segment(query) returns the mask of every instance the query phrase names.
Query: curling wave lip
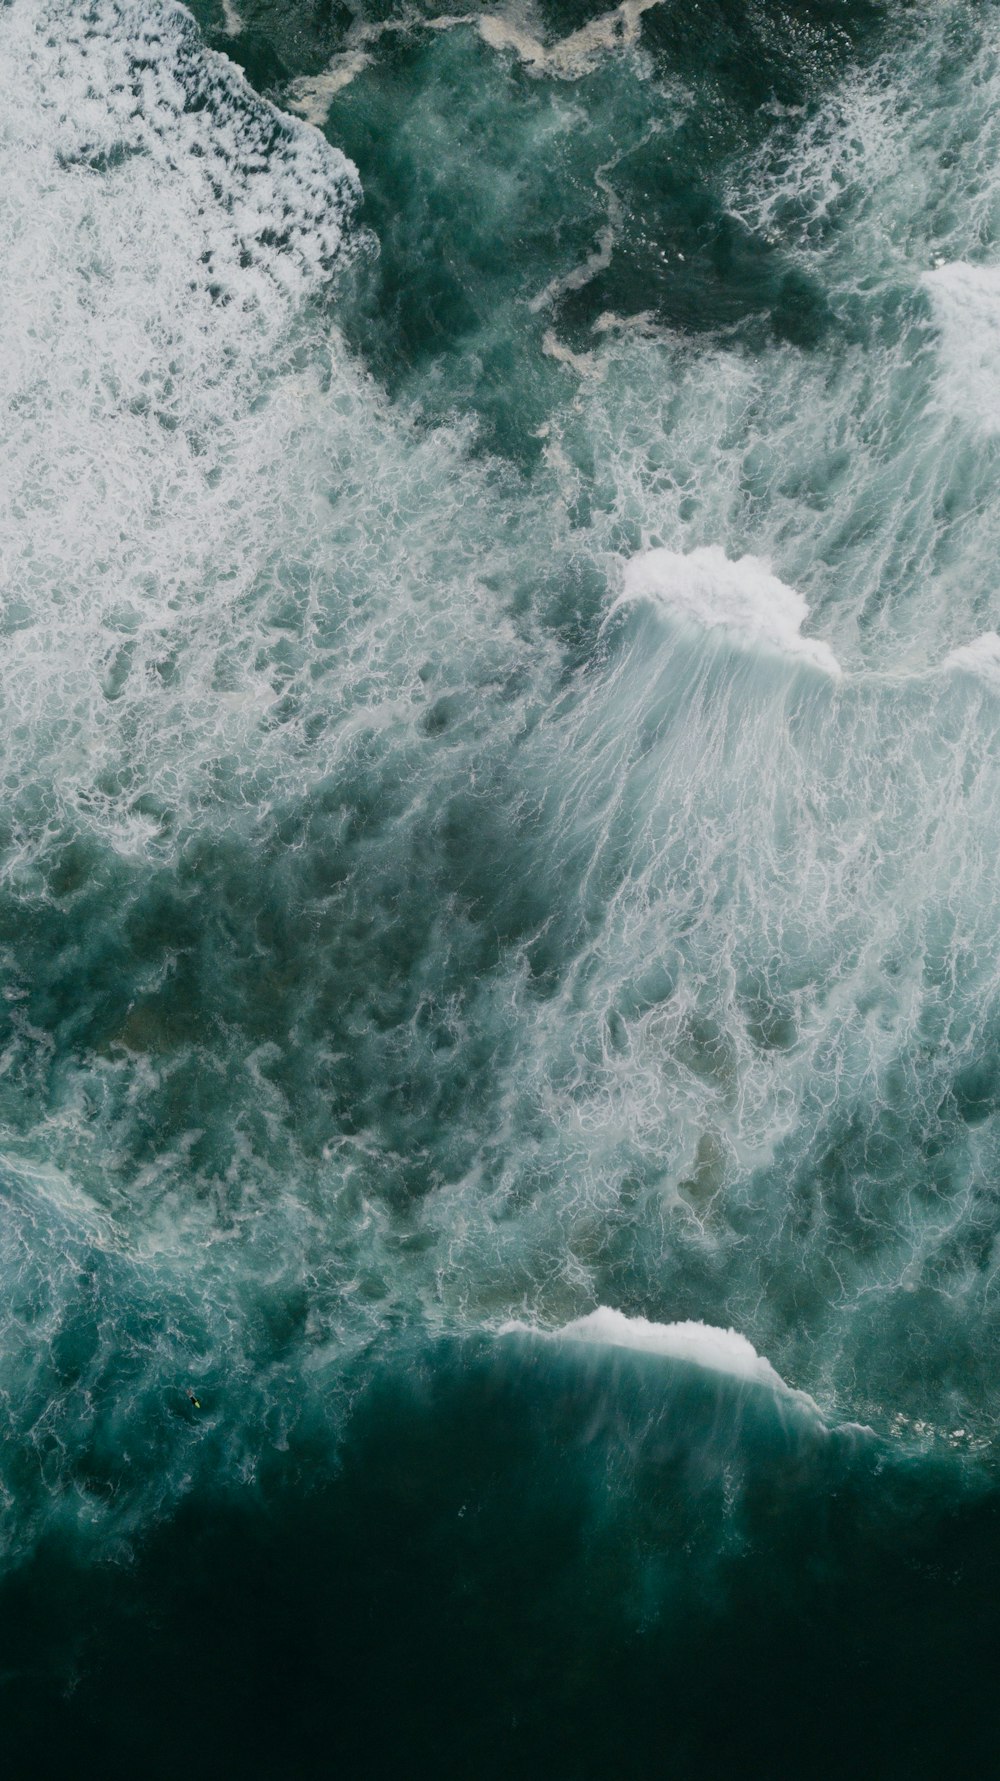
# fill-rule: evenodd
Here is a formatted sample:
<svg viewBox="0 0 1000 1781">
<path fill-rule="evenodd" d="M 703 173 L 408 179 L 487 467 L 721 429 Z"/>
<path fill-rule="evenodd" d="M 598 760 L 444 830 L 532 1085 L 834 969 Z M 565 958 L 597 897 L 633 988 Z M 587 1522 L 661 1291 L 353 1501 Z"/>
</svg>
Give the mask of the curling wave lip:
<svg viewBox="0 0 1000 1781">
<path fill-rule="evenodd" d="M 725 629 L 745 647 L 764 649 L 804 661 L 834 677 L 841 677 L 841 666 L 829 646 L 821 640 L 801 635 L 809 610 L 803 597 L 776 577 L 766 561 L 749 555 L 732 561 L 719 546 L 700 547 L 686 555 L 659 547 L 632 558 L 625 567 L 624 584 L 612 610 L 629 602 L 647 599 L 661 606 L 673 616 L 704 629 Z"/>
<path fill-rule="evenodd" d="M 603 1306 L 552 1331 L 514 1319 L 502 1324 L 497 1335 L 528 1335 L 603 1346 L 621 1347 L 687 1363 L 782 1394 L 820 1418 L 821 1410 L 810 1395 L 789 1385 L 765 1357 L 759 1354 L 747 1337 L 736 1331 L 689 1320 L 666 1324 L 654 1322 L 640 1316 L 631 1317 L 611 1307 Z"/>
</svg>

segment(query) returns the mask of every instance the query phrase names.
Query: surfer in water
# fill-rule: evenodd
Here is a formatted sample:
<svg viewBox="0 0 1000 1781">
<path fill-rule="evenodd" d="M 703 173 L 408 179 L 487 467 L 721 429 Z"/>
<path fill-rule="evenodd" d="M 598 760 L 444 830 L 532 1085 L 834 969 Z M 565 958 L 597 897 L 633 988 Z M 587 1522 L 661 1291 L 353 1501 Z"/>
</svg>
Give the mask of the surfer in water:
<svg viewBox="0 0 1000 1781">
<path fill-rule="evenodd" d="M 196 1409 L 201 1410 L 200 1400 L 195 1395 L 193 1391 L 188 1388 L 187 1397 L 191 1405 Z"/>
</svg>

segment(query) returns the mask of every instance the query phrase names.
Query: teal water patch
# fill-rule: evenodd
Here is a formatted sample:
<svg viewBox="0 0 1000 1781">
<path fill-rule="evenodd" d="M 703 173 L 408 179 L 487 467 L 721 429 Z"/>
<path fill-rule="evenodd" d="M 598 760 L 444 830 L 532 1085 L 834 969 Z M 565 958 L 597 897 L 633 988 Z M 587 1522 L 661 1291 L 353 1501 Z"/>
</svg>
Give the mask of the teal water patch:
<svg viewBox="0 0 1000 1781">
<path fill-rule="evenodd" d="M 984 1693 L 996 1604 L 996 1506 L 950 1466 L 912 1468 L 861 1433 L 831 1435 L 762 1388 L 646 1355 L 519 1339 L 443 1346 L 383 1371 L 357 1402 L 339 1469 L 333 1475 L 321 1443 L 303 1436 L 249 1488 L 217 1487 L 193 1497 L 130 1560 L 82 1571 L 73 1547 L 49 1541 L 2 1585 L 4 1722 L 9 1758 L 54 1775 L 67 1754 L 108 1774 L 293 1773 L 334 1759 L 373 1777 L 400 1772 L 568 1777 L 673 1774 L 798 1770 L 834 1776 L 848 1760 L 893 1776 L 988 1759 L 991 1735 Z"/>
<path fill-rule="evenodd" d="M 665 4 L 632 14 L 547 15 L 539 25 L 493 13 L 437 27 L 413 14 L 353 18 L 326 72 L 285 81 L 285 96 L 324 125 L 362 169 L 366 217 L 379 239 L 378 262 L 365 267 L 340 315 L 348 335 L 397 396 L 413 397 L 434 418 L 458 408 L 478 414 L 486 443 L 523 461 L 555 400 L 561 376 L 554 340 L 573 355 L 586 352 L 602 316 L 645 317 L 662 325 L 815 344 L 835 319 L 811 270 L 789 261 L 775 231 L 749 229 L 728 199 L 731 160 L 765 137 L 776 116 L 810 110 L 832 77 L 860 54 L 873 19 L 804 20 L 790 37 L 756 14 L 689 19 Z"/>
</svg>

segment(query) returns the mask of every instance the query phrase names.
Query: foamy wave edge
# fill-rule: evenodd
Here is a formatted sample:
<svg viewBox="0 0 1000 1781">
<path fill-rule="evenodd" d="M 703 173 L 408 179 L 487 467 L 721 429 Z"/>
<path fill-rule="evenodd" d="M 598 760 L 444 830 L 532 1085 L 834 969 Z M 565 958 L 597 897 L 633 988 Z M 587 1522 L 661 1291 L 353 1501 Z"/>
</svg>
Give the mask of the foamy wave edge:
<svg viewBox="0 0 1000 1781">
<path fill-rule="evenodd" d="M 807 1393 L 789 1385 L 765 1357 L 759 1354 L 747 1337 L 731 1328 L 722 1328 L 693 1320 L 662 1324 L 637 1316 L 631 1317 L 611 1307 L 600 1306 L 588 1314 L 551 1331 L 516 1319 L 506 1321 L 496 1331 L 497 1336 L 518 1335 L 601 1346 L 622 1347 L 686 1363 L 773 1391 L 822 1421 L 822 1414 L 814 1399 Z"/>
<path fill-rule="evenodd" d="M 802 595 L 775 576 L 768 561 L 749 555 L 733 560 L 717 545 L 699 547 L 686 554 L 663 548 L 646 550 L 626 562 L 622 589 L 611 610 L 644 600 L 659 606 L 677 621 L 689 623 L 704 631 L 723 630 L 742 648 L 759 649 L 808 665 L 838 680 L 843 671 L 830 646 L 821 640 L 801 634 L 810 611 Z"/>
</svg>

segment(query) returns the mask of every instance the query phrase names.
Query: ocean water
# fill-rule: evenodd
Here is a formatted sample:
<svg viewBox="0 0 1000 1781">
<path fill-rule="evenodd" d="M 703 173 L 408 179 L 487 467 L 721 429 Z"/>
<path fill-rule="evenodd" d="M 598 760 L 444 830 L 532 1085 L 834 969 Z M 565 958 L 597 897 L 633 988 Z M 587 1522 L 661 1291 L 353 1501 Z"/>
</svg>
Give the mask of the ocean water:
<svg viewBox="0 0 1000 1781">
<path fill-rule="evenodd" d="M 0 389 L 0 1738 L 11 1777 L 672 1777 L 950 1776 L 996 1769 L 994 1675 L 1000 1632 L 1000 8 L 986 0 L 513 0 L 453 14 L 392 0 L 6 0 L 0 8 Z"/>
</svg>

